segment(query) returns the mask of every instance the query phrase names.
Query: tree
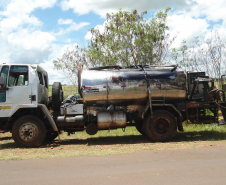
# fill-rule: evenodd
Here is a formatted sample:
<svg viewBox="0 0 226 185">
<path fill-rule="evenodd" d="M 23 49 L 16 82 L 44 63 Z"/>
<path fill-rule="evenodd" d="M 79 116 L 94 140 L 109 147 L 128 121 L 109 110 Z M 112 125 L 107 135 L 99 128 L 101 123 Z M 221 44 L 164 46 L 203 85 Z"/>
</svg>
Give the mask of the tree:
<svg viewBox="0 0 226 185">
<path fill-rule="evenodd" d="M 224 36 L 220 35 L 216 30 L 211 36 L 209 39 L 208 38 L 202 46 L 199 41 L 198 39 L 197 42 L 197 46 L 199 46 L 198 52 L 197 57 L 198 55 L 198 59 L 197 66 L 204 66 L 208 75 L 215 78 L 216 79 L 220 79 L 222 74 L 224 74 L 226 71 L 226 40 L 222 37 Z"/>
<path fill-rule="evenodd" d="M 160 11 L 150 20 L 145 19 L 144 16 L 147 12 L 144 12 L 140 14 L 135 10 L 131 12 L 124 11 L 120 10 L 116 13 L 107 14 L 107 19 L 104 25 L 104 31 L 102 31 L 98 28 L 94 28 L 90 30 L 91 35 L 90 44 L 87 51 L 89 56 L 96 61 L 100 61 L 99 65 L 112 65 L 119 64 L 123 66 L 127 66 L 140 64 L 144 65 L 151 64 L 160 64 L 164 63 L 168 53 L 169 49 L 175 38 L 170 39 L 169 35 L 165 32 L 170 28 L 166 25 L 167 19 L 167 15 L 170 8 L 167 8 L 164 12 Z"/>
<path fill-rule="evenodd" d="M 211 35 L 209 39 L 207 39 L 203 42 L 201 42 L 199 37 L 195 37 L 192 43 L 190 48 L 188 48 L 186 41 L 183 42 L 181 48 L 177 50 L 178 49 L 173 49 L 173 59 L 177 61 L 177 63 L 178 63 L 187 68 L 187 70 L 194 71 L 205 71 L 207 75 L 216 79 L 220 79 L 222 74 L 226 74 L 226 41 L 222 35 L 221 35 L 216 31 L 211 34 Z"/>
<path fill-rule="evenodd" d="M 76 85 L 77 83 L 77 77 L 78 67 L 79 65 L 83 65 L 85 69 L 86 68 L 92 67 L 96 66 L 96 65 L 95 61 L 88 57 L 86 53 L 86 48 L 80 48 L 77 44 L 75 45 L 74 45 L 72 50 L 66 50 L 62 57 L 55 60 L 53 60 L 54 67 L 58 70 L 62 70 L 64 75 L 68 78 L 73 85 Z"/>
<path fill-rule="evenodd" d="M 78 65 L 81 64 L 86 68 L 98 66 L 113 65 L 118 64 L 124 66 L 136 65 L 140 64 L 144 65 L 151 64 L 162 64 L 166 62 L 165 60 L 170 50 L 169 49 L 176 37 L 170 38 L 170 35 L 166 33 L 169 28 L 166 24 L 167 20 L 167 15 L 170 9 L 169 7 L 164 11 L 160 11 L 151 19 L 147 20 L 144 16 L 147 12 L 139 13 L 135 10 L 128 12 L 120 10 L 116 13 L 111 13 L 107 14 L 107 18 L 104 27 L 104 31 L 102 32 L 97 28 L 90 29 L 91 37 L 89 45 L 90 46 L 81 48 L 77 45 L 74 46 L 72 50 L 66 50 L 63 56 L 53 61 L 54 66 L 58 70 L 62 70 L 65 76 L 71 81 L 73 85 L 77 84 L 77 77 Z"/>
</svg>

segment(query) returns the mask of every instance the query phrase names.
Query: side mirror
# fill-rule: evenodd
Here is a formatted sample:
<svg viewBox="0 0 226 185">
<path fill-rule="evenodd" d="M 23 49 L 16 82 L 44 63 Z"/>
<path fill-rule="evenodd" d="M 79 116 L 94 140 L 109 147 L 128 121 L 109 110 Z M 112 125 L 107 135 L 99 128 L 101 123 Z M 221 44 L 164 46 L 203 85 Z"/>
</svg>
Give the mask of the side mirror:
<svg viewBox="0 0 226 185">
<path fill-rule="evenodd" d="M 4 77 L 5 76 L 1 76 L 0 79 L 0 84 L 1 86 L 4 85 L 5 82 Z"/>
</svg>

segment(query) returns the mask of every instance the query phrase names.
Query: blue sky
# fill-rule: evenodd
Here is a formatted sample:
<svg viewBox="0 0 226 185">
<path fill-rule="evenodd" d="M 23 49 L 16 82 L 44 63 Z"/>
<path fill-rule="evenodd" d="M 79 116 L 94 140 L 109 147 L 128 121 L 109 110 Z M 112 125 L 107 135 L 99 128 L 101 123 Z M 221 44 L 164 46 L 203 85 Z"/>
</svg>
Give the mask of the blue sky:
<svg viewBox="0 0 226 185">
<path fill-rule="evenodd" d="M 173 9 L 169 14 L 168 21 L 171 34 L 179 33 L 174 44 L 178 48 L 183 40 L 190 42 L 195 36 L 199 36 L 203 40 L 207 39 L 215 29 L 225 36 L 226 26 L 226 0 L 160 0 L 156 1 L 144 0 L 90 0 L 16 0 L 0 0 L 0 57 L 1 63 L 34 63 L 39 64 L 48 71 L 51 84 L 55 81 L 60 81 L 63 83 L 68 83 L 68 81 L 63 75 L 54 69 L 52 62 L 55 58 L 60 58 L 66 49 L 71 47 L 75 44 L 80 44 L 86 42 L 89 37 L 88 31 L 96 26 L 103 27 L 106 13 L 115 12 L 120 9 L 128 11 L 136 9 L 140 12 L 147 10 L 148 14 L 147 18 L 151 18 L 154 13 L 159 10 L 163 10 L 169 6 Z"/>
</svg>

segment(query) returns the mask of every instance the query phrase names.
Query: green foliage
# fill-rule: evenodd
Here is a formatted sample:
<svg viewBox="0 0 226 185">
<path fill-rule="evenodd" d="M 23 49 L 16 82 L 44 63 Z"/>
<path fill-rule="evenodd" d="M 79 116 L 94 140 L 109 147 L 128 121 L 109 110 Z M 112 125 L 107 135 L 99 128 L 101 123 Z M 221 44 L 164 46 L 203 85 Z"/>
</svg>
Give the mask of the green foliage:
<svg viewBox="0 0 226 185">
<path fill-rule="evenodd" d="M 221 75 L 226 73 L 226 41 L 223 35 L 217 32 L 219 31 L 214 31 L 208 38 L 208 39 L 201 41 L 202 40 L 198 36 L 194 37 L 193 41 L 188 45 L 185 39 L 182 43 L 181 47 L 178 49 L 174 48 L 172 51 L 172 57 L 176 62 L 178 64 L 182 66 L 186 67 L 187 70 L 192 71 L 205 71 L 207 75 L 215 79 L 216 80 L 221 78 Z"/>
<path fill-rule="evenodd" d="M 170 8 L 168 8 L 164 11 L 159 11 L 152 19 L 148 20 L 143 17 L 148 12 L 143 12 L 139 14 L 136 10 L 129 12 L 120 10 L 116 13 L 108 13 L 106 22 L 104 26 L 104 30 L 102 31 L 98 28 L 94 28 L 90 30 L 91 34 L 91 43 L 87 50 L 88 56 L 96 61 L 100 61 L 99 65 L 110 65 L 119 64 L 123 66 L 135 65 L 140 64 L 144 65 L 151 64 L 162 64 L 164 60 L 167 55 L 169 46 L 170 46 L 175 38 L 174 37 L 171 41 L 166 33 L 169 28 L 166 24 L 167 20 L 167 15 Z"/>
<path fill-rule="evenodd" d="M 181 66 L 188 68 L 191 66 L 188 64 L 191 64 L 193 60 L 193 58 L 191 58 L 192 54 L 192 50 L 188 48 L 186 40 L 183 40 L 181 44 L 181 47 L 179 49 L 173 48 L 172 51 L 171 55 L 173 60 L 178 64 Z"/>
<path fill-rule="evenodd" d="M 129 12 L 120 10 L 116 13 L 108 13 L 107 16 L 103 32 L 98 28 L 93 28 L 90 30 L 91 38 L 89 46 L 81 48 L 77 45 L 74 46 L 72 50 L 67 50 L 62 57 L 52 61 L 57 70 L 62 70 L 64 75 L 71 81 L 73 85 L 77 85 L 77 75 L 78 67 L 81 63 L 85 69 L 86 68 L 97 66 L 114 65 L 122 65 L 123 67 L 133 65 L 141 64 L 143 65 L 156 64 L 160 65 L 166 63 L 165 59 L 166 59 L 171 45 L 175 39 L 175 37 L 171 38 L 167 31 L 169 29 L 167 25 L 167 15 L 170 9 L 169 7 L 162 11 L 157 12 L 153 18 L 149 19 L 144 18 L 144 16 L 147 12 L 138 13 L 136 10 Z"/>
<path fill-rule="evenodd" d="M 62 57 L 55 60 L 53 60 L 54 67 L 58 70 L 62 70 L 64 75 L 70 80 L 73 85 L 76 85 L 77 83 L 77 75 L 78 67 L 79 65 L 83 65 L 85 67 L 91 67 L 96 65 L 94 60 L 93 60 L 87 56 L 86 52 L 86 48 L 81 48 L 77 45 L 74 45 L 72 50 L 66 50 Z"/>
</svg>

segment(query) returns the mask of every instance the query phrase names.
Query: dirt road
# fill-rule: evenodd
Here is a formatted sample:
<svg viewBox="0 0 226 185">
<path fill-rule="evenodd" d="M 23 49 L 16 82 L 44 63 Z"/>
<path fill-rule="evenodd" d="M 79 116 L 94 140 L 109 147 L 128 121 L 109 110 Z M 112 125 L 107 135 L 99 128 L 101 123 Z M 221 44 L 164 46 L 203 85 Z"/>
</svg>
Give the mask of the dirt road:
<svg viewBox="0 0 226 185">
<path fill-rule="evenodd" d="M 145 184 L 161 185 L 165 184 L 170 185 L 193 185 L 204 184 L 213 185 L 211 184 L 219 185 L 226 184 L 226 146 L 219 147 L 213 147 L 193 149 L 188 149 L 157 151 L 151 151 L 139 153 L 126 154 L 106 156 L 93 156 L 73 157 L 46 159 L 38 159 L 18 161 L 0 161 L 0 184 L 3 185 L 45 185 L 45 184 L 86 185 L 147 185 Z"/>
</svg>

